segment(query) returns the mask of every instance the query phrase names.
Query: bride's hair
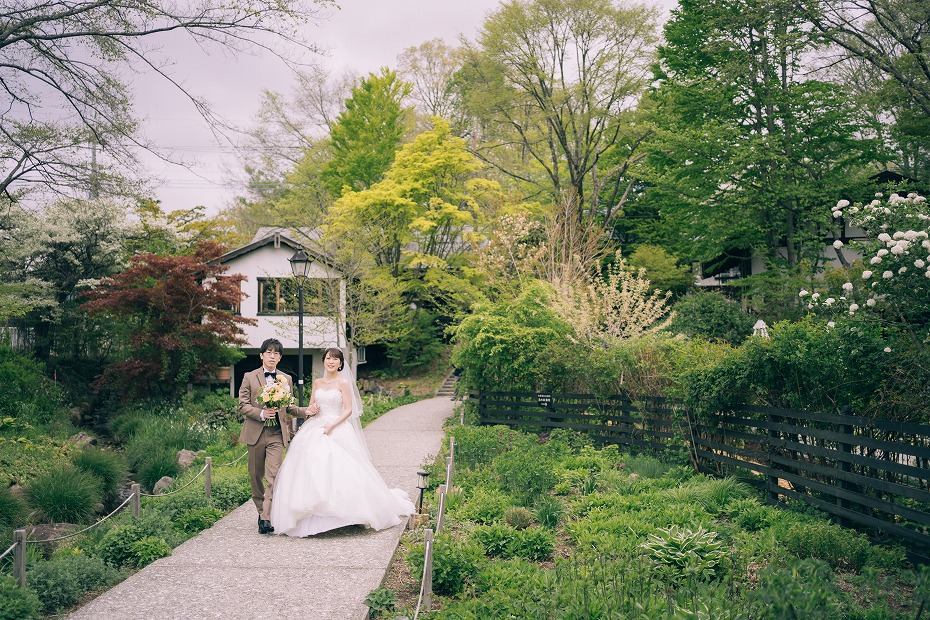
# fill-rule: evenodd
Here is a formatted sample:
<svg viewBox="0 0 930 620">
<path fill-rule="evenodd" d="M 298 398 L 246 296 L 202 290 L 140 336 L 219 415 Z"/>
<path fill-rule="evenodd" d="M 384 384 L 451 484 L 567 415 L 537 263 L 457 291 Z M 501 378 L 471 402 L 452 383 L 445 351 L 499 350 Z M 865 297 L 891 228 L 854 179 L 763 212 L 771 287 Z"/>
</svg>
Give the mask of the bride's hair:
<svg viewBox="0 0 930 620">
<path fill-rule="evenodd" d="M 327 355 L 337 359 L 340 361 L 340 365 L 337 371 L 343 371 L 345 362 L 344 359 L 344 355 L 341 349 L 337 348 L 327 348 L 324 354 L 324 360 Z"/>
</svg>

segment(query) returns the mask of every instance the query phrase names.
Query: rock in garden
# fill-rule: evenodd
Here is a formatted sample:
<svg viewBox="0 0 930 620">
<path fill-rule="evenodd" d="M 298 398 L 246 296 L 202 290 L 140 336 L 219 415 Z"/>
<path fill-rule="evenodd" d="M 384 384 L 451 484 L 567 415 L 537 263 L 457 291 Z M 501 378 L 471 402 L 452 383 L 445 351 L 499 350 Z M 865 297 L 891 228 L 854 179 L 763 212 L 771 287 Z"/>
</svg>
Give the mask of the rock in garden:
<svg viewBox="0 0 930 620">
<path fill-rule="evenodd" d="M 25 496 L 23 487 L 18 484 L 13 484 L 8 489 L 11 495 L 19 498 L 23 498 Z"/>
<path fill-rule="evenodd" d="M 204 452 L 203 450 L 195 452 L 187 449 L 183 449 L 178 452 L 177 457 L 177 462 L 180 466 L 184 467 L 188 467 L 195 461 L 198 456 Z"/>
<path fill-rule="evenodd" d="M 174 484 L 175 480 L 169 476 L 164 476 L 156 482 L 152 489 L 152 494 L 159 494 Z"/>
<path fill-rule="evenodd" d="M 77 525 L 66 523 L 51 523 L 32 526 L 26 528 L 26 539 L 34 541 L 43 542 L 69 534 L 77 528 Z"/>
<path fill-rule="evenodd" d="M 98 442 L 96 438 L 84 432 L 80 432 L 70 437 L 70 440 L 80 445 L 94 445 Z"/>
</svg>

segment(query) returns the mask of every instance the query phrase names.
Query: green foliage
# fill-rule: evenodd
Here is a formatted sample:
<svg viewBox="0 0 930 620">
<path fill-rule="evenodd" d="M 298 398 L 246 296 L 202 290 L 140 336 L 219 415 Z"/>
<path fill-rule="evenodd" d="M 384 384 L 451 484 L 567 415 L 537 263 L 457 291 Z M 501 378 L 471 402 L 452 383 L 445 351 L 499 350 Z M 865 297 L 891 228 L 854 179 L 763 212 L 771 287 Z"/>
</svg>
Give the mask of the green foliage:
<svg viewBox="0 0 930 620">
<path fill-rule="evenodd" d="M 816 620 L 837 620 L 843 616 L 837 605 L 837 591 L 832 572 L 826 563 L 818 560 L 804 559 L 788 567 L 768 566 L 760 575 L 760 585 L 754 594 L 769 610 L 769 617 L 775 620 L 793 620 L 801 618 Z"/>
<path fill-rule="evenodd" d="M 642 477 L 651 479 L 660 478 L 671 469 L 670 465 L 650 456 L 641 455 L 626 458 L 623 462 L 624 471 L 637 474 Z"/>
<path fill-rule="evenodd" d="M 555 462 L 545 446 L 535 445 L 523 450 L 514 450 L 501 454 L 494 458 L 492 465 L 500 481 L 501 488 L 515 498 L 524 505 L 532 505 L 536 498 L 553 490 L 557 481 L 557 477 L 554 472 Z"/>
<path fill-rule="evenodd" d="M 458 426 L 450 433 L 456 440 L 455 456 L 456 466 L 468 469 L 474 469 L 488 464 L 497 456 L 513 450 L 522 450 L 528 448 L 533 442 L 529 436 L 502 425 L 494 426 Z"/>
<path fill-rule="evenodd" d="M 341 196 L 344 185 L 354 191 L 366 189 L 379 182 L 395 157 L 395 151 L 400 144 L 405 133 L 408 111 L 402 107 L 403 100 L 410 92 L 410 86 L 399 79 L 394 71 L 382 67 L 379 74 L 370 74 L 354 87 L 350 97 L 330 130 L 333 159 L 324 165 L 321 176 L 325 186 L 335 196 Z"/>
<path fill-rule="evenodd" d="M 534 521 L 533 514 L 529 509 L 521 506 L 509 507 L 504 513 L 503 519 L 506 523 L 517 530 L 522 530 L 532 525 Z"/>
<path fill-rule="evenodd" d="M 213 525 L 224 516 L 224 512 L 216 508 L 208 507 L 203 507 L 179 514 L 174 518 L 173 523 L 176 528 L 188 534 L 197 534 Z"/>
<path fill-rule="evenodd" d="M 108 565 L 100 558 L 71 553 L 53 556 L 49 561 L 38 562 L 29 566 L 28 577 L 28 587 L 37 594 L 40 601 L 42 614 L 49 615 L 59 613 L 79 602 L 89 593 L 109 587 L 121 580 L 123 576 L 118 570 Z"/>
<path fill-rule="evenodd" d="M 31 481 L 24 489 L 28 504 L 42 515 L 44 519 L 51 522 L 82 523 L 89 521 L 96 511 L 102 499 L 102 491 L 101 480 L 89 473 L 70 466 L 46 473 Z"/>
<path fill-rule="evenodd" d="M 865 565 L 880 566 L 890 566 L 898 564 L 902 559 L 899 553 L 871 545 L 867 537 L 838 525 L 816 521 L 786 521 L 782 520 L 775 527 L 776 537 L 785 550 L 801 558 L 810 558 L 824 561 L 835 569 L 844 569 L 861 570 Z"/>
<path fill-rule="evenodd" d="M 516 530 L 510 525 L 498 523 L 487 525 L 481 525 L 477 527 L 472 531 L 471 538 L 483 548 L 485 554 L 491 557 L 512 557 L 509 553 L 510 542 L 516 537 Z"/>
<path fill-rule="evenodd" d="M 651 534 L 641 547 L 656 564 L 660 572 L 671 580 L 677 582 L 695 579 L 702 581 L 713 579 L 718 574 L 718 567 L 727 554 L 727 548 L 715 532 L 708 531 L 701 527 L 694 529 L 673 526 L 669 528 L 660 528 L 656 534 Z"/>
<path fill-rule="evenodd" d="M 462 371 L 462 380 L 468 389 L 497 390 L 504 386 L 509 390 L 535 391 L 546 388 L 556 375 L 547 361 L 557 347 L 566 346 L 571 329 L 550 307 L 552 292 L 541 283 L 533 283 L 526 287 L 517 299 L 481 305 L 454 330 L 455 347 L 451 362 Z"/>
<path fill-rule="evenodd" d="M 243 475 L 235 476 L 231 475 L 215 474 L 212 483 L 211 495 L 214 507 L 224 511 L 228 511 L 238 507 L 251 498 L 251 489 L 247 477 Z"/>
<path fill-rule="evenodd" d="M 0 419 L 12 418 L 31 426 L 45 426 L 57 419 L 67 417 L 67 412 L 61 405 L 61 394 L 57 386 L 46 377 L 44 365 L 33 358 L 9 347 L 7 343 L 0 341 L 0 385 L 4 385 L 5 397 L 0 400 Z M 4 427 L 0 425 L 0 434 L 6 434 Z"/>
<path fill-rule="evenodd" d="M 662 247 L 654 245 L 643 244 L 638 246 L 629 256 L 628 263 L 631 267 L 638 269 L 645 269 L 645 275 L 653 287 L 657 288 L 663 291 L 670 291 L 679 296 L 693 286 L 695 278 L 688 265 L 678 265 L 676 258 L 670 254 Z"/>
<path fill-rule="evenodd" d="M 740 528 L 749 532 L 755 532 L 767 527 L 773 523 L 773 512 L 775 508 L 763 505 L 758 500 L 751 498 L 740 498 L 731 502 L 726 506 L 726 511 Z"/>
<path fill-rule="evenodd" d="M 380 587 L 369 592 L 364 601 L 364 604 L 369 607 L 368 617 L 374 619 L 384 616 L 394 611 L 397 602 L 396 595 L 392 590 L 384 587 Z"/>
<path fill-rule="evenodd" d="M 508 555 L 514 557 L 520 557 L 531 561 L 540 562 L 551 560 L 555 546 L 554 534 L 550 531 L 539 528 L 528 528 L 516 531 L 508 546 Z"/>
<path fill-rule="evenodd" d="M 681 333 L 693 338 L 703 338 L 708 340 L 738 345 L 751 335 L 754 318 L 742 311 L 739 303 L 728 299 L 720 293 L 712 292 L 698 292 L 687 295 L 679 300 L 673 307 L 675 315 L 668 329 L 673 333 Z"/>
<path fill-rule="evenodd" d="M 460 540 L 449 534 L 444 533 L 434 537 L 433 550 L 433 591 L 444 596 L 452 596 L 461 592 L 468 584 L 473 582 L 480 568 L 483 557 L 482 548 L 474 542 Z M 424 557 L 424 545 L 413 545 L 406 560 L 414 569 L 415 579 L 420 580 L 422 576 Z"/>
<path fill-rule="evenodd" d="M 481 488 L 479 487 L 468 494 L 464 505 L 454 511 L 459 519 L 473 521 L 483 524 L 492 523 L 501 519 L 504 513 L 512 503 L 511 498 L 504 493 L 496 489 Z"/>
<path fill-rule="evenodd" d="M 24 589 L 19 587 L 15 579 L 5 574 L 0 574 L 0 620 L 38 620 L 40 616 L 40 603 L 35 593 L 30 589 Z"/>
<path fill-rule="evenodd" d="M 79 469 L 95 476 L 101 483 L 104 499 L 110 499 L 114 498 L 125 481 L 128 473 L 128 467 L 124 457 L 116 451 L 91 448 L 86 448 L 72 457 L 72 464 Z"/>
<path fill-rule="evenodd" d="M 538 498 L 534 506 L 535 517 L 538 523 L 543 527 L 555 530 L 554 529 L 559 525 L 563 511 L 562 503 L 558 498 L 546 495 Z"/>
<path fill-rule="evenodd" d="M 421 400 L 424 397 L 408 394 L 397 396 L 391 396 L 375 395 L 373 394 L 364 398 L 361 422 L 362 426 L 364 426 L 378 418 L 385 413 L 395 408 Z"/>
<path fill-rule="evenodd" d="M 107 532 L 96 545 L 94 550 L 95 554 L 108 564 L 115 567 L 127 567 L 140 568 L 157 559 L 171 554 L 172 547 L 169 541 L 164 538 L 172 529 L 171 523 L 165 516 L 144 514 L 143 516 L 120 524 Z"/>
<path fill-rule="evenodd" d="M 721 478 L 701 477 L 691 479 L 676 487 L 666 491 L 665 495 L 674 501 L 686 504 L 695 504 L 700 506 L 709 513 L 714 514 L 721 512 L 734 500 L 750 497 L 753 493 L 752 488 L 732 477 Z"/>
<path fill-rule="evenodd" d="M 0 486 L 0 532 L 16 526 L 21 523 L 21 519 L 25 511 L 25 507 L 20 499 L 11 493 L 8 487 Z"/>
</svg>

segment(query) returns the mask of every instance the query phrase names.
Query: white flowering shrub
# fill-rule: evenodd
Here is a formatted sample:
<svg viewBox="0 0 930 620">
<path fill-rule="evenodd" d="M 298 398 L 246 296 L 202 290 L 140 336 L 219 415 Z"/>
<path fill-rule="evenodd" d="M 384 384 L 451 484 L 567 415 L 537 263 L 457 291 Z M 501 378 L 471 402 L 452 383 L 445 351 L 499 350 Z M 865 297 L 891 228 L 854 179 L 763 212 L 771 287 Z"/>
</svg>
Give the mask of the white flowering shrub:
<svg viewBox="0 0 930 620">
<path fill-rule="evenodd" d="M 928 308 L 930 297 L 930 205 L 924 197 L 912 193 L 904 197 L 893 193 L 884 203 L 879 193 L 871 203 L 851 205 L 846 199 L 839 201 L 833 211 L 834 218 L 845 218 L 852 225 L 864 230 L 867 240 L 854 242 L 852 246 L 862 252 L 864 267 L 856 277 L 843 284 L 841 293 L 835 297 L 803 290 L 798 294 L 807 301 L 808 309 L 818 314 L 835 317 L 845 314 L 851 316 L 863 311 L 873 313 L 869 318 L 883 318 L 899 324 L 921 340 L 925 339 L 930 315 Z"/>
</svg>

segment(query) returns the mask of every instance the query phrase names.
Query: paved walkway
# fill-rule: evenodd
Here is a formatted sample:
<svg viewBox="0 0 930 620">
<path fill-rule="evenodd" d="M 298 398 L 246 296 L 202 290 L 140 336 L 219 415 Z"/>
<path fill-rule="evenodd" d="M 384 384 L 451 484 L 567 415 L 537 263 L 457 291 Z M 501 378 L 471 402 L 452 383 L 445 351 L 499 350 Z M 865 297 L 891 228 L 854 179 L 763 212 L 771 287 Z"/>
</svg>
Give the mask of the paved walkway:
<svg viewBox="0 0 930 620">
<path fill-rule="evenodd" d="M 364 620 L 369 609 L 362 603 L 370 591 L 381 584 L 405 526 L 401 525 L 379 532 L 354 527 L 305 539 L 258 535 L 255 508 L 250 500 L 207 530 L 176 548 L 171 556 L 156 561 L 68 616 L 72 620 L 181 619 L 241 619 Z M 436 455 L 443 444 L 443 421 L 452 413 L 454 402 L 446 398 L 433 398 L 396 408 L 368 425 L 365 431 L 373 461 L 390 487 L 404 488 L 416 502 L 416 472 L 428 457 Z"/>
</svg>

